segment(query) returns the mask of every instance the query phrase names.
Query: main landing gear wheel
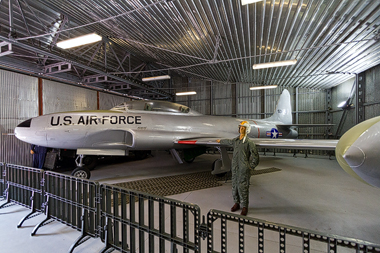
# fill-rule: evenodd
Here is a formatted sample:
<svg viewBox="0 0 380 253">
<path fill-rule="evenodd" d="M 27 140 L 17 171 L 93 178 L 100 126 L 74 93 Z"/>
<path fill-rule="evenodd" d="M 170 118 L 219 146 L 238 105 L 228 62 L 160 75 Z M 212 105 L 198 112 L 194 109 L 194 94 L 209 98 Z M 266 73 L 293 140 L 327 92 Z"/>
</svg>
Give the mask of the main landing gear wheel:
<svg viewBox="0 0 380 253">
<path fill-rule="evenodd" d="M 147 151 L 135 151 L 134 154 L 135 154 L 135 158 L 138 160 L 142 160 L 147 158 L 148 157 L 148 153 L 150 152 Z"/>
<path fill-rule="evenodd" d="M 71 175 L 79 178 L 85 179 L 89 179 L 91 175 L 91 173 L 89 169 L 85 167 L 78 167 L 72 171 Z"/>
<path fill-rule="evenodd" d="M 195 160 L 195 157 L 188 159 L 184 158 L 183 160 L 188 163 L 190 164 L 191 163 Z"/>
<path fill-rule="evenodd" d="M 83 159 L 83 163 L 90 171 L 92 170 L 96 167 L 97 163 L 97 156 L 84 156 Z"/>
</svg>

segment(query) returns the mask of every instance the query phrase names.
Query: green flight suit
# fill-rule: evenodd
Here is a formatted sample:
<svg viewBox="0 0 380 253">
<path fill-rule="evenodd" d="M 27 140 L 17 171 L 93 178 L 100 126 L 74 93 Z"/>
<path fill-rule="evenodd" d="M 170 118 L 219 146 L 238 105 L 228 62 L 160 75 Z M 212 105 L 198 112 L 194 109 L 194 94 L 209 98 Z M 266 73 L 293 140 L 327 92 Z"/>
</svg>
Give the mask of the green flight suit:
<svg viewBox="0 0 380 253">
<path fill-rule="evenodd" d="M 220 144 L 225 145 L 232 145 L 234 150 L 233 154 L 231 170 L 232 174 L 232 195 L 235 203 L 241 204 L 242 207 L 248 207 L 249 201 L 249 186 L 250 182 L 251 172 L 259 163 L 259 155 L 255 143 L 246 136 L 244 144 L 242 139 L 240 141 L 239 136 L 233 139 L 224 139 L 220 141 Z"/>
</svg>

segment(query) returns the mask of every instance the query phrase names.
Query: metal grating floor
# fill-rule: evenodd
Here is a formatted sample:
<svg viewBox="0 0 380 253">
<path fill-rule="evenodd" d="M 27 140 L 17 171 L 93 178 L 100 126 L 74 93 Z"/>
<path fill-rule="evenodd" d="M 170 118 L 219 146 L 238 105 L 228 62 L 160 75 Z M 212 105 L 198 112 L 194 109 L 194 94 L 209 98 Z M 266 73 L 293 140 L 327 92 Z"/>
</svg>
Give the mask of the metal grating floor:
<svg viewBox="0 0 380 253">
<path fill-rule="evenodd" d="M 154 178 L 142 180 L 132 181 L 120 183 L 115 184 L 115 185 L 129 189 L 137 190 L 143 192 L 155 195 L 162 196 L 167 196 L 179 194 L 192 191 L 221 186 L 223 181 L 231 180 L 231 172 L 222 177 L 218 177 L 213 175 L 208 171 L 204 172 L 199 172 L 187 174 Z M 272 167 L 266 169 L 254 170 L 252 173 L 253 176 L 272 172 L 281 171 L 281 169 Z"/>
</svg>

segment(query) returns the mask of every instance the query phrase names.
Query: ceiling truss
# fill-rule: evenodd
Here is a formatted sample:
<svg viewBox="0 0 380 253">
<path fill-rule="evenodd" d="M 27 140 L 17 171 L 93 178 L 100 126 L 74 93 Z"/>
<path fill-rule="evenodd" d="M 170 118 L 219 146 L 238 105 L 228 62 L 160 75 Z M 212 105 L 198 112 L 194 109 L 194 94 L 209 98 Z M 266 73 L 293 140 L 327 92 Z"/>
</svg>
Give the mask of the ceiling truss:
<svg viewBox="0 0 380 253">
<path fill-rule="evenodd" d="M 160 0 L 120 1 L 85 0 L 81 1 L 1 0 L 0 5 L 0 66 L 11 68 L 76 84 L 116 92 L 122 95 L 134 97 L 138 94 L 143 98 L 172 99 L 170 81 L 143 83 L 141 78 L 158 75 L 184 76 L 224 83 L 249 83 L 253 85 L 271 85 L 315 89 L 328 89 L 351 77 L 342 73 L 360 73 L 380 63 L 380 5 L 380 1 L 322 0 L 269 0 L 242 6 L 239 0 Z M 56 42 L 93 32 L 103 36 L 101 42 L 67 50 L 57 49 Z M 293 66 L 256 70 L 251 69 L 253 64 L 297 58 L 298 63 Z"/>
</svg>

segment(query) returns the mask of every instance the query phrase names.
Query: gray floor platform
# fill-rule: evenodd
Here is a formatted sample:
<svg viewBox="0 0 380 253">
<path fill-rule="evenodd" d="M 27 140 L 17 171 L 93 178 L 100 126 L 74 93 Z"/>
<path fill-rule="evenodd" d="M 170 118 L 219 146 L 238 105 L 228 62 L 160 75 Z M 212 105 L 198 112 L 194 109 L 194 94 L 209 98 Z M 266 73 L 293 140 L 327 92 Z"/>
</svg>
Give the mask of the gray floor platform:
<svg viewBox="0 0 380 253">
<path fill-rule="evenodd" d="M 352 178 L 341 169 L 335 159 L 330 160 L 327 156 L 313 156 L 305 158 L 301 154 L 296 158 L 289 154 L 280 154 L 273 156 L 262 156 L 258 169 L 275 167 L 282 171 L 253 176 L 251 179 L 249 211 L 248 216 L 277 223 L 285 224 L 324 233 L 365 240 L 380 245 L 380 189 L 366 185 Z M 33 227 L 43 219 L 45 215 L 40 215 L 25 222 L 23 227 L 17 229 L 17 223 L 30 211 L 23 207 L 15 205 L 0 210 L 0 252 L 68 252 L 71 245 L 80 233 L 73 229 L 55 221 L 41 228 L 35 237 L 30 236 Z M 156 152 L 153 157 L 138 161 L 133 160 L 121 163 L 99 165 L 92 173 L 92 179 L 104 183 L 114 183 L 210 170 L 213 160 L 217 159 L 218 155 L 204 155 L 198 158 L 191 164 L 179 164 L 171 158 L 170 154 L 165 152 Z M 175 199 L 198 204 L 204 216 L 211 208 L 228 212 L 233 204 L 231 193 L 231 181 L 223 181 L 222 186 L 174 195 L 169 197 Z M 91 239 L 75 249 L 75 252 L 98 252 L 103 246 L 99 239 Z"/>
</svg>

